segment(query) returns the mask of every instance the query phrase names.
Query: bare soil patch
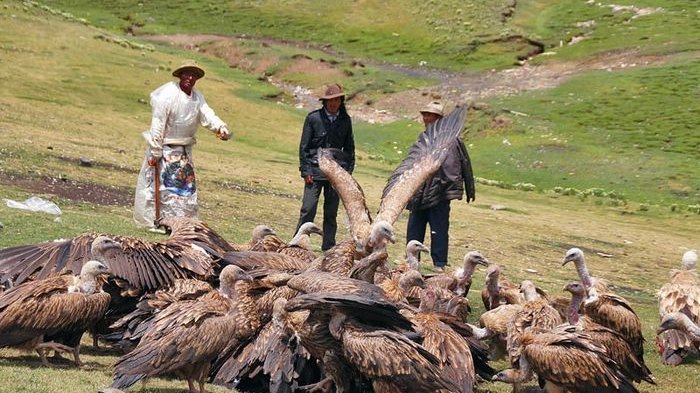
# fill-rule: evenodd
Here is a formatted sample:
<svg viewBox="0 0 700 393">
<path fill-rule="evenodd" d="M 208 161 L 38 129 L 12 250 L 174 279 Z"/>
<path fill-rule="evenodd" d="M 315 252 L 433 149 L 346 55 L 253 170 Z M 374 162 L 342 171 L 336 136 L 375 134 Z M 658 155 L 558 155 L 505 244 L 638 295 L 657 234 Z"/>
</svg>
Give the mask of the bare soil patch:
<svg viewBox="0 0 700 393">
<path fill-rule="evenodd" d="M 100 205 L 107 205 L 128 206 L 133 203 L 133 189 L 131 188 L 108 186 L 92 183 L 46 176 L 36 177 L 13 173 L 4 172 L 0 178 L 0 185 L 5 185 L 18 187 L 31 192 L 44 195 L 48 194 L 61 198 Z"/>
</svg>

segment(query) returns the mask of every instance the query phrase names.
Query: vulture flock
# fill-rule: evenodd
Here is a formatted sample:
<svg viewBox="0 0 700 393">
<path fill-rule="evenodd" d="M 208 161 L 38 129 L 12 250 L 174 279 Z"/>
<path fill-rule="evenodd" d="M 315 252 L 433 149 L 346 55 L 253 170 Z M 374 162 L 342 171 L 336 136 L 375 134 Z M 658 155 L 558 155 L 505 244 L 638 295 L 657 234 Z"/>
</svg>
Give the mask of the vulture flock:
<svg viewBox="0 0 700 393">
<path fill-rule="evenodd" d="M 304 224 L 290 242 L 283 241 L 267 226 L 256 227 L 248 244 L 231 244 L 202 222 L 184 218 L 165 218 L 159 222 L 170 234 L 166 241 L 150 242 L 131 237 L 89 233 L 66 240 L 0 249 L 0 347 L 17 347 L 36 351 L 44 365 L 51 365 L 47 353 L 69 353 L 78 367 L 81 336 L 88 330 L 96 347 L 99 339 L 124 353 L 113 366 L 113 383 L 102 392 L 121 392 L 153 376 L 174 376 L 187 380 L 189 392 L 204 393 L 206 381 L 245 392 L 473 392 L 478 385 L 496 382 L 511 384 L 514 392 L 524 391 L 526 383 L 535 381 L 548 392 L 637 392 L 638 383 L 655 383 L 644 361 L 641 323 L 628 301 L 613 292 L 609 284 L 589 274 L 582 250 L 572 247 L 562 260 L 563 265 L 573 262 L 579 278 L 563 287 L 571 296 L 550 296 L 529 280 L 515 285 L 477 250 L 464 255 L 464 266 L 452 274 L 422 275 L 418 255 L 429 250 L 416 240 L 407 243 L 405 262 L 393 267 L 388 263 L 387 243 L 395 241 L 393 225 L 417 188 L 440 167 L 449 146 L 462 130 L 467 108 L 459 108 L 430 127 L 388 179 L 377 215 L 372 219 L 359 184 L 332 160 L 332 151 L 319 151 L 319 166 L 339 193 L 349 217 L 352 237 L 319 256 L 311 249 L 310 236 L 321 232 L 313 223 Z M 684 256 L 682 268 L 672 272 L 670 281 L 658 292 L 661 317 L 657 345 L 665 364 L 677 365 L 700 345 L 700 288 L 695 270 L 697 255 L 691 251 Z M 486 267 L 482 300 L 486 310 L 474 325 L 466 322 L 471 309 L 467 298 L 477 266 Z M 509 367 L 497 373 L 489 362 L 505 360 Z"/>
</svg>

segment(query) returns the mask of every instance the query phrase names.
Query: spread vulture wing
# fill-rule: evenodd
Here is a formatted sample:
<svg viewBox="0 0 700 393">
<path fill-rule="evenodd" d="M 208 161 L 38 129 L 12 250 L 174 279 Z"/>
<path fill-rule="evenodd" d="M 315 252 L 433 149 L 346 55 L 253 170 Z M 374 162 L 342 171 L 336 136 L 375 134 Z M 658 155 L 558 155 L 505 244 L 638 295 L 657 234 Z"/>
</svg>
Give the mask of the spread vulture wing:
<svg viewBox="0 0 700 393">
<path fill-rule="evenodd" d="M 467 110 L 466 106 L 456 108 L 447 116 L 429 125 L 427 129 L 411 147 L 408 152 L 407 156 L 394 171 L 388 180 L 383 192 L 377 220 L 383 220 L 393 224 L 404 209 L 413 195 L 439 168 L 446 158 L 450 147 L 460 135 L 464 126 Z"/>
<path fill-rule="evenodd" d="M 109 266 L 113 276 L 127 282 L 131 287 L 147 290 L 155 289 L 171 284 L 176 278 L 194 278 L 207 279 L 213 274 L 214 262 L 213 255 L 221 255 L 234 248 L 203 223 L 189 219 L 177 218 L 170 218 L 162 224 L 171 230 L 170 237 L 163 241 L 155 242 L 145 241 L 134 237 L 105 235 L 120 244 L 120 248 L 107 250 L 103 258 Z M 27 280 L 36 280 L 67 272 L 79 274 L 83 264 L 89 260 L 98 258 L 91 254 L 91 246 L 94 240 L 100 236 L 106 236 L 93 233 L 86 233 L 67 240 L 20 246 L 0 250 L 0 282 L 10 279 L 17 285 Z"/>
<path fill-rule="evenodd" d="M 366 199 L 363 190 L 353 177 L 333 159 L 333 154 L 331 149 L 319 149 L 318 156 L 319 167 L 322 172 L 328 179 L 341 198 L 349 219 L 351 231 L 356 242 L 360 243 L 365 239 L 369 238 L 371 227 L 371 218 L 370 213 L 366 205 Z"/>
<path fill-rule="evenodd" d="M 459 136 L 463 128 L 467 110 L 466 105 L 456 109 L 446 117 L 428 126 L 426 130 L 410 149 L 407 156 L 391 175 L 384 189 L 378 215 L 376 221 L 382 220 L 393 224 L 417 189 L 433 174 L 437 171 L 444 161 L 452 144 Z M 339 165 L 333 158 L 333 149 L 319 149 L 318 154 L 319 168 L 339 194 L 349 218 L 351 231 L 356 242 L 360 244 L 365 244 L 370 235 L 372 220 L 370 213 L 366 205 L 366 199 L 361 187 L 352 176 Z"/>
</svg>

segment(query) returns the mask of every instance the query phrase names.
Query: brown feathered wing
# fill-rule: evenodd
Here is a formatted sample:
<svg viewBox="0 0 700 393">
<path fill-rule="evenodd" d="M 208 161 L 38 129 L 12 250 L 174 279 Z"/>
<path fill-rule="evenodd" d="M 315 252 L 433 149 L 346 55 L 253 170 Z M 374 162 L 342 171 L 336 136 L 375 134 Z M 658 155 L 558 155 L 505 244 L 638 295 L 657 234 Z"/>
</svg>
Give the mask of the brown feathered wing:
<svg viewBox="0 0 700 393">
<path fill-rule="evenodd" d="M 409 150 L 407 156 L 393 172 L 389 178 L 383 191 L 378 214 L 376 220 L 382 220 L 393 224 L 418 188 L 432 175 L 437 171 L 444 161 L 451 145 L 460 134 L 463 128 L 467 110 L 466 105 L 456 109 L 447 116 L 430 125 Z M 341 167 L 333 158 L 333 153 L 331 149 L 319 149 L 319 168 L 339 194 L 349 218 L 351 231 L 354 239 L 359 244 L 365 244 L 369 238 L 372 223 L 372 219 L 366 204 L 366 199 L 361 187 L 350 174 Z"/>
</svg>

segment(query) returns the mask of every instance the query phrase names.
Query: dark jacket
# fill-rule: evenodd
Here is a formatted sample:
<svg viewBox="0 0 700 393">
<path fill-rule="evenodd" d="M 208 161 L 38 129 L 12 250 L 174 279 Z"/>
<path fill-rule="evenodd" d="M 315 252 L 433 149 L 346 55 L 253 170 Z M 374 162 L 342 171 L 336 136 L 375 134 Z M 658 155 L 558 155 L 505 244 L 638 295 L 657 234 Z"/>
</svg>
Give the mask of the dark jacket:
<svg viewBox="0 0 700 393">
<path fill-rule="evenodd" d="M 331 123 L 323 108 L 310 112 L 305 119 L 299 149 L 300 172 L 302 177 L 312 175 L 315 180 L 326 180 L 325 176 L 321 173 L 318 165 L 317 152 L 318 148 L 335 148 L 334 157 L 341 166 L 350 173 L 354 171 L 355 159 L 355 148 L 351 120 L 343 104 L 335 121 Z"/>
<path fill-rule="evenodd" d="M 461 199 L 466 188 L 467 202 L 475 200 L 475 192 L 474 179 L 471 165 L 467 150 L 464 144 L 461 140 L 457 140 L 452 146 L 446 159 L 440 168 L 414 195 L 407 207 L 408 210 L 422 210 L 435 206 L 438 202 L 446 200 Z"/>
</svg>

